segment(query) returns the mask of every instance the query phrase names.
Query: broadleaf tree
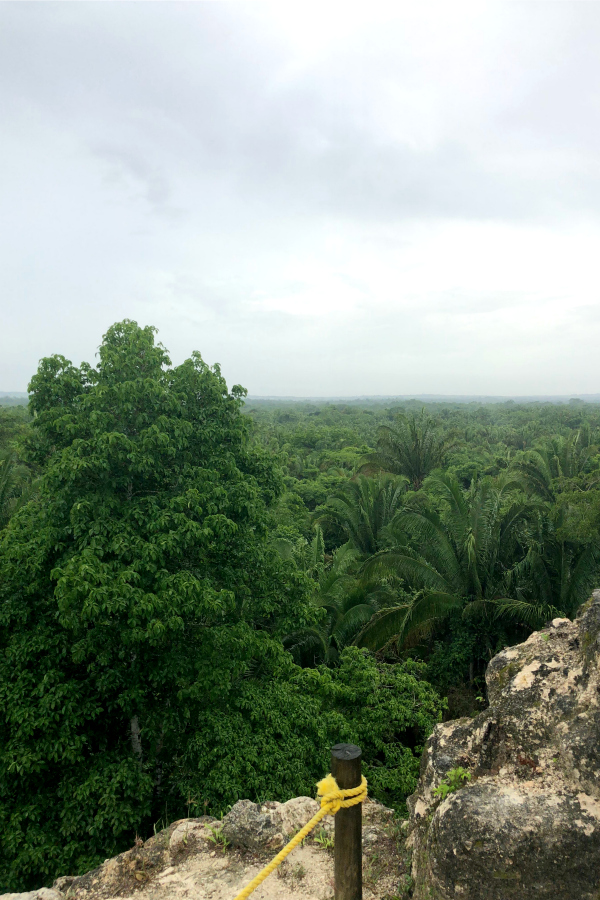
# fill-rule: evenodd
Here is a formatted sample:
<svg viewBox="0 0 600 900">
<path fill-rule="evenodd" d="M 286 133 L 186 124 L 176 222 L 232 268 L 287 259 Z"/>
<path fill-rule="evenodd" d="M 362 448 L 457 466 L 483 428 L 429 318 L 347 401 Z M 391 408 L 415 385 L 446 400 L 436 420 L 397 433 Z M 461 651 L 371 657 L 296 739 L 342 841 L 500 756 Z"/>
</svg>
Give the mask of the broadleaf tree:
<svg viewBox="0 0 600 900">
<path fill-rule="evenodd" d="M 85 871 L 168 821 L 188 813 L 220 812 L 241 797 L 283 799 L 312 790 L 315 778 L 323 774 L 331 739 L 353 740 L 360 729 L 344 677 L 379 683 L 370 658 L 361 650 L 340 674 L 299 669 L 283 647 L 282 636 L 316 623 L 304 573 L 280 556 L 267 538 L 268 506 L 280 492 L 281 476 L 268 454 L 249 441 L 248 420 L 241 414 L 242 388 L 228 389 L 218 367 L 209 368 L 197 353 L 175 368 L 150 329 L 127 320 L 109 329 L 100 348 L 98 364 L 76 367 L 60 356 L 44 359 L 30 384 L 31 410 L 35 417 L 28 452 L 41 471 L 36 495 L 18 510 L 0 536 L 0 840 L 0 887 L 12 891 L 38 887 L 59 875 Z M 393 692 L 377 690 L 386 732 L 364 735 L 379 756 L 381 743 L 395 747 L 411 716 Z M 428 712 L 417 723 L 421 741 L 440 710 L 433 691 L 422 685 Z M 414 758 L 393 783 L 414 785 Z M 407 672 L 406 697 L 412 698 L 418 678 Z"/>
<path fill-rule="evenodd" d="M 36 433 L 32 454 L 47 461 L 38 497 L 22 509 L 6 531 L 0 548 L 2 644 L 0 690 L 5 720 L 0 726 L 0 838 L 3 854 L 20 885 L 59 865 L 79 869 L 116 850 L 125 834 L 151 820 L 169 799 L 176 804 L 187 732 L 200 733 L 202 716 L 235 704 L 248 694 L 248 681 L 271 680 L 289 664 L 275 637 L 308 616 L 301 579 L 283 568 L 264 540 L 266 503 L 279 491 L 278 474 L 264 454 L 249 446 L 240 407 L 243 391 L 235 387 L 230 394 L 218 368 L 209 369 L 197 354 L 174 369 L 151 330 L 126 321 L 110 329 L 101 347 L 98 366 L 76 368 L 61 358 L 44 359 L 30 386 Z M 227 799 L 234 798 L 240 784 L 231 786 Z M 295 788 L 294 778 L 280 789 Z"/>
</svg>

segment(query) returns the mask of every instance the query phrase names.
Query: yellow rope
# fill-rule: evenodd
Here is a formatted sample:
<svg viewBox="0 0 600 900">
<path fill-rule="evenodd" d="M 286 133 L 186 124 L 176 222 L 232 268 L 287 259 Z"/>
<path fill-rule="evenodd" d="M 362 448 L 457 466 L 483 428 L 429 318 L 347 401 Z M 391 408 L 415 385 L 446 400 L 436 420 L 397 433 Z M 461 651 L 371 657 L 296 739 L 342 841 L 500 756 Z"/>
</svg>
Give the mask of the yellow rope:
<svg viewBox="0 0 600 900">
<path fill-rule="evenodd" d="M 367 798 L 367 782 L 363 775 L 360 786 L 343 790 L 339 788 L 334 777 L 330 773 L 318 783 L 318 794 L 322 807 L 276 856 L 242 891 L 238 893 L 234 900 L 245 900 L 284 860 L 293 849 L 298 846 L 323 817 L 328 814 L 333 815 L 341 808 L 347 808 L 364 802 Z"/>
</svg>

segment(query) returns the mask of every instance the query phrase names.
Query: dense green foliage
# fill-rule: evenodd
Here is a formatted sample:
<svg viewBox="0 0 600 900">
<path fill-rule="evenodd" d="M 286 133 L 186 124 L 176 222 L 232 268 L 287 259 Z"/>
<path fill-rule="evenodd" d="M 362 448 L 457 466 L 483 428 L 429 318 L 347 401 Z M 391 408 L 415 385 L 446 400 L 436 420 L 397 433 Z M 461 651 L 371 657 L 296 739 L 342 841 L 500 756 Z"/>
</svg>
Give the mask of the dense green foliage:
<svg viewBox="0 0 600 900">
<path fill-rule="evenodd" d="M 24 441 L 29 431 L 28 424 L 31 420 L 29 413 L 21 405 L 13 408 L 0 408 L 0 529 L 4 528 L 12 516 L 33 494 L 35 488 L 33 467 L 27 465 L 20 452 L 20 442 Z"/>
<path fill-rule="evenodd" d="M 273 519 L 283 484 L 277 456 L 251 437 L 251 420 L 241 414 L 243 390 L 236 386 L 229 392 L 217 366 L 209 369 L 198 354 L 174 368 L 151 330 L 126 321 L 110 328 L 100 349 L 98 366 L 75 366 L 60 356 L 43 360 L 30 385 L 32 424 L 11 443 L 38 475 L 35 495 L 14 512 L 0 536 L 0 815 L 0 886 L 11 891 L 36 886 L 60 874 L 83 871 L 132 844 L 136 832 L 148 836 L 156 825 L 191 812 L 220 812 L 241 797 L 283 799 L 310 792 L 327 767 L 329 746 L 340 739 L 361 742 L 374 790 L 396 804 L 414 787 L 420 747 L 441 711 L 441 703 L 417 663 L 387 664 L 352 646 L 337 654 L 336 668 L 299 668 L 284 647 L 285 635 L 321 627 L 325 612 L 312 601 L 313 576 L 276 549 Z"/>
<path fill-rule="evenodd" d="M 256 424 L 255 439 L 280 455 L 286 468 L 286 491 L 273 512 L 273 533 L 276 545 L 285 544 L 300 569 L 313 577 L 313 603 L 329 611 L 321 628 L 288 635 L 287 644 L 299 662 L 311 666 L 327 658 L 333 665 L 340 648 L 352 643 L 369 648 L 388 660 L 410 656 L 427 660 L 429 678 L 450 699 L 450 715 L 477 710 L 485 690 L 483 674 L 488 661 L 499 648 L 522 639 L 555 615 L 572 615 L 600 576 L 600 406 L 574 401 L 568 404 L 534 403 L 417 403 L 361 402 L 316 405 L 253 401 L 247 411 Z M 316 571 L 308 553 L 316 522 L 323 528 L 325 555 L 322 570 Z M 388 515 L 382 484 L 391 477 L 408 479 L 408 489 L 395 491 L 393 511 Z M 323 596 L 323 586 L 328 585 L 329 599 Z"/>
<path fill-rule="evenodd" d="M 446 705 L 448 714 L 472 714 L 485 703 L 483 673 L 491 655 L 556 615 L 573 615 L 600 577 L 600 405 L 565 404 L 369 402 L 334 404 L 246 402 L 243 388 L 228 389 L 218 367 L 209 368 L 198 354 L 174 368 L 151 330 L 126 320 L 107 331 L 96 368 L 55 356 L 43 360 L 30 385 L 30 407 L 0 408 L 0 732 L 0 889 L 17 891 L 50 882 L 56 875 L 86 870 L 167 822 L 186 814 L 221 813 L 238 799 L 283 799 L 310 792 L 327 769 L 329 745 L 343 739 L 361 744 L 371 792 L 398 808 L 415 786 L 421 746 Z"/>
</svg>

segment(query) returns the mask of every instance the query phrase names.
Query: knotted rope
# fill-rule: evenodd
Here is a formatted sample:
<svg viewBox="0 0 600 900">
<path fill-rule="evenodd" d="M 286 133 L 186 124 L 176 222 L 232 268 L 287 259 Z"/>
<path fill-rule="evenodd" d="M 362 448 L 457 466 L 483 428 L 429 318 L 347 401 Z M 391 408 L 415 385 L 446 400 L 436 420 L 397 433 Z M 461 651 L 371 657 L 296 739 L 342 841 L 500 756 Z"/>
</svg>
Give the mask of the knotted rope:
<svg viewBox="0 0 600 900">
<path fill-rule="evenodd" d="M 317 784 L 321 808 L 275 857 L 268 865 L 264 867 L 244 889 L 238 893 L 234 900 L 245 900 L 285 859 L 294 848 L 299 845 L 315 826 L 328 814 L 334 815 L 342 808 L 348 808 L 361 803 L 367 799 L 367 781 L 363 775 L 361 785 L 348 789 L 340 789 L 334 777 L 329 774 Z"/>
</svg>

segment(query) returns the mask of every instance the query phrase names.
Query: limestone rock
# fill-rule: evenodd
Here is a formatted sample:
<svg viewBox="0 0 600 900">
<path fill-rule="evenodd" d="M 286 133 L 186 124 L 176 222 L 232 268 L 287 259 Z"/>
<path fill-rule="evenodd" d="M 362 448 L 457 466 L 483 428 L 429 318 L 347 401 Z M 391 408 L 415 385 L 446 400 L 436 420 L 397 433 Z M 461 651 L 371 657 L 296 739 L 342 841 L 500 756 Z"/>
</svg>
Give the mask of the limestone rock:
<svg viewBox="0 0 600 900">
<path fill-rule="evenodd" d="M 490 707 L 473 719 L 461 719 L 437 726 L 423 753 L 419 786 L 408 802 L 410 811 L 409 844 L 413 847 L 414 900 L 447 900 L 458 897 L 471 900 L 599 900 L 600 889 L 600 590 L 595 592 L 578 620 L 557 619 L 519 646 L 505 649 L 490 662 L 486 675 Z M 471 773 L 471 782 L 442 800 L 433 792 L 450 770 L 461 766 Z"/>
<path fill-rule="evenodd" d="M 106 861 L 99 867 L 81 876 L 62 876 L 55 881 L 53 887 L 53 897 L 39 897 L 39 900 L 64 900 L 65 895 L 76 897 L 110 898 L 135 891 L 150 883 L 167 867 L 174 861 L 179 861 L 197 850 L 198 844 L 206 844 L 200 836 L 215 819 L 203 816 L 198 818 L 179 820 L 144 842 L 138 840 L 132 849 Z"/>
<path fill-rule="evenodd" d="M 222 831 L 227 840 L 235 847 L 257 850 L 277 850 L 284 846 L 292 835 L 302 828 L 319 809 L 319 804 L 308 797 L 298 797 L 284 803 L 271 801 L 261 805 L 245 800 L 238 801 L 222 821 Z M 320 825 L 328 831 L 333 830 L 333 817 L 326 816 Z"/>
<path fill-rule="evenodd" d="M 82 876 L 62 876 L 56 880 L 53 889 L 9 896 L 22 900 L 191 900 L 231 900 L 258 873 L 273 854 L 265 845 L 276 834 L 288 838 L 307 822 L 318 808 L 318 804 L 309 798 L 296 798 L 285 803 L 268 802 L 258 806 L 247 801 L 239 806 L 235 816 L 229 814 L 222 822 L 243 821 L 245 809 L 255 815 L 263 829 L 263 843 L 258 851 L 213 842 L 206 836 L 221 829 L 222 823 L 210 817 L 204 817 L 179 820 L 144 842 L 139 838 L 132 848 Z M 397 895 L 399 887 L 406 884 L 408 876 L 408 861 L 396 838 L 393 811 L 374 801 L 368 800 L 363 804 L 364 838 L 364 900 L 376 900 Z M 263 900 L 333 900 L 333 856 L 330 843 L 317 833 L 318 841 L 311 838 L 297 848 L 263 884 L 254 896 Z"/>
<path fill-rule="evenodd" d="M 282 828 L 287 837 L 294 834 L 299 830 L 318 812 L 320 805 L 316 800 L 308 797 L 296 797 L 282 804 L 278 807 L 278 812 L 282 820 Z M 333 829 L 334 816 L 325 816 L 317 828 Z"/>
<path fill-rule="evenodd" d="M 172 856 L 191 849 L 199 841 L 204 841 L 213 842 L 214 838 L 214 831 L 218 830 L 219 824 L 217 820 L 210 817 L 202 817 L 199 819 L 186 819 L 179 822 L 171 832 L 169 842 L 169 849 Z"/>
</svg>

